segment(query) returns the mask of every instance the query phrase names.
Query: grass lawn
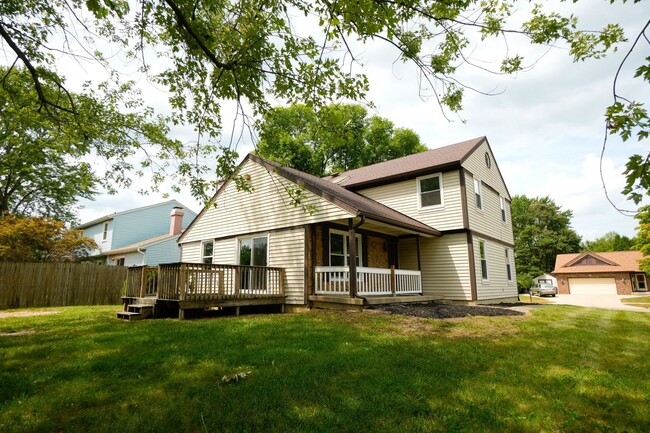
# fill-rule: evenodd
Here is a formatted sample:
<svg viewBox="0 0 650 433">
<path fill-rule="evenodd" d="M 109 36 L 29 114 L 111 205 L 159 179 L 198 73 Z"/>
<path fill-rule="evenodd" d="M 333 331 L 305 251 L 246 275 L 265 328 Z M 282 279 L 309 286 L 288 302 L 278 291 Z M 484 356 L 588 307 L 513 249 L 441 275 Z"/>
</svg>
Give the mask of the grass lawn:
<svg viewBox="0 0 650 433">
<path fill-rule="evenodd" d="M 447 320 L 419 319 L 373 313 L 349 313 L 318 311 L 302 314 L 245 316 L 182 321 L 167 319 L 125 323 L 114 318 L 116 306 L 57 308 L 58 314 L 0 318 L 0 430 L 4 432 L 404 432 L 618 432 L 650 432 L 650 314 L 563 306 L 544 306 L 523 317 L 475 317 Z M 234 380 L 238 372 L 247 376 Z"/>
<path fill-rule="evenodd" d="M 621 299 L 621 303 L 622 302 L 628 305 L 637 306 L 646 308 L 650 308 L 650 296 L 635 296 L 637 297 L 625 298 Z"/>
</svg>

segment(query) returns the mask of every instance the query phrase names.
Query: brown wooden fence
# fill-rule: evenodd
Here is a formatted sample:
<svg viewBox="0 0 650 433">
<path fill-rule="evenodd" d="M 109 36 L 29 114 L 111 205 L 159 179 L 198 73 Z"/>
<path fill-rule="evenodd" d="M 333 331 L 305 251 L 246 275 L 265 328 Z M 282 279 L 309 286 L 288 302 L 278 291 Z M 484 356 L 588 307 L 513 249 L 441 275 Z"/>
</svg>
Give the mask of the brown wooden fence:
<svg viewBox="0 0 650 433">
<path fill-rule="evenodd" d="M 0 309 L 13 308 L 57 306 L 119 304 L 122 290 L 127 276 L 127 268 L 120 266 L 108 266 L 89 264 L 63 263 L 0 263 Z"/>
</svg>

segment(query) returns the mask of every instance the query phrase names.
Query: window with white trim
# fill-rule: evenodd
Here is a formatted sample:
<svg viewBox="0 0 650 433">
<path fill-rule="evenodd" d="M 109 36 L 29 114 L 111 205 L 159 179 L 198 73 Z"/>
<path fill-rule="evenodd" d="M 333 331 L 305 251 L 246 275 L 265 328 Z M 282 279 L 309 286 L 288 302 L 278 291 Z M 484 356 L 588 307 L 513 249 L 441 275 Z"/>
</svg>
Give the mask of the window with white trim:
<svg viewBox="0 0 650 433">
<path fill-rule="evenodd" d="M 476 208 L 480 210 L 484 209 L 483 208 L 482 193 L 482 184 L 480 180 L 476 179 L 474 179 L 474 186 L 476 201 Z"/>
<path fill-rule="evenodd" d="M 505 199 L 504 197 L 500 197 L 500 198 L 501 218 L 504 223 L 506 222 L 506 214 Z"/>
<path fill-rule="evenodd" d="M 505 248 L 505 257 L 506 269 L 507 279 L 510 283 L 512 280 L 512 271 L 511 266 L 510 253 L 508 248 Z"/>
<path fill-rule="evenodd" d="M 488 280 L 488 274 L 487 259 L 486 246 L 485 241 L 481 240 L 479 242 L 479 251 L 480 255 L 481 269 L 482 279 L 484 280 Z"/>
<path fill-rule="evenodd" d="M 350 257 L 348 249 L 349 245 L 349 234 L 343 231 L 334 230 L 330 230 L 329 239 L 329 260 L 330 266 L 349 266 L 350 262 Z M 356 234 L 356 258 L 355 262 L 357 266 L 362 266 L 361 258 L 362 256 L 362 249 L 361 234 Z"/>
<path fill-rule="evenodd" d="M 201 262 L 205 264 L 212 264 L 213 262 L 213 257 L 214 241 L 210 240 L 211 241 L 203 241 L 201 245 Z"/>
<path fill-rule="evenodd" d="M 441 173 L 429 176 L 418 178 L 417 183 L 419 207 L 423 209 L 428 208 L 441 207 L 443 204 L 443 186 Z"/>
<path fill-rule="evenodd" d="M 267 266 L 268 258 L 268 236 L 256 236 L 258 237 L 244 238 L 239 238 L 239 265 L 252 266 Z"/>
</svg>

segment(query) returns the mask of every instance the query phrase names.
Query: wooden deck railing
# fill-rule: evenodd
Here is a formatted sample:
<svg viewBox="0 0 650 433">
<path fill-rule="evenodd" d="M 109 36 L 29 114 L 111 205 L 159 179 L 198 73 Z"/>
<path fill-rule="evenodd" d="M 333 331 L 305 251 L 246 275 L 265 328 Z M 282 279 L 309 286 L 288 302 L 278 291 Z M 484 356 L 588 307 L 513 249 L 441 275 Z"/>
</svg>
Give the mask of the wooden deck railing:
<svg viewBox="0 0 650 433">
<path fill-rule="evenodd" d="M 422 294 L 421 272 L 408 270 L 357 267 L 357 293 L 362 296 L 379 295 L 395 295 Z M 315 295 L 350 295 L 349 282 L 350 278 L 349 267 L 315 267 Z"/>
<path fill-rule="evenodd" d="M 137 297 L 154 296 L 157 294 L 158 278 L 158 267 L 154 266 L 136 266 L 127 268 L 128 270 L 127 275 L 125 296 L 130 297 Z"/>
<path fill-rule="evenodd" d="M 273 297 L 284 296 L 284 269 L 271 267 L 206 264 L 177 263 L 158 265 L 158 298 L 163 300 L 198 301 L 220 299 L 239 299 Z"/>
</svg>

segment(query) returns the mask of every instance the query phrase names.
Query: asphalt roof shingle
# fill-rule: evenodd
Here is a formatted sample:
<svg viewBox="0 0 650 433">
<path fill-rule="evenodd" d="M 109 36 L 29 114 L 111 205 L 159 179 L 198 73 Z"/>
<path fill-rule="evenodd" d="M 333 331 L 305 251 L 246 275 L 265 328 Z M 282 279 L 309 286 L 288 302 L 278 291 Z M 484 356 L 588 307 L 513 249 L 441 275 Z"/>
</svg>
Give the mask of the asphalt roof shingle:
<svg viewBox="0 0 650 433">
<path fill-rule="evenodd" d="M 601 252 L 595 253 L 591 252 L 568 254 L 557 254 L 555 268 L 552 274 L 587 273 L 612 272 L 641 272 L 638 261 L 643 258 L 643 254 L 639 251 L 620 251 L 616 252 Z M 582 256 L 591 256 L 597 259 L 604 259 L 604 261 L 614 263 L 611 265 L 606 264 L 590 265 L 572 265 L 572 262 Z"/>
</svg>

